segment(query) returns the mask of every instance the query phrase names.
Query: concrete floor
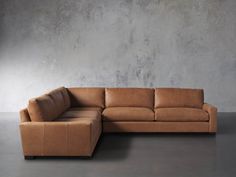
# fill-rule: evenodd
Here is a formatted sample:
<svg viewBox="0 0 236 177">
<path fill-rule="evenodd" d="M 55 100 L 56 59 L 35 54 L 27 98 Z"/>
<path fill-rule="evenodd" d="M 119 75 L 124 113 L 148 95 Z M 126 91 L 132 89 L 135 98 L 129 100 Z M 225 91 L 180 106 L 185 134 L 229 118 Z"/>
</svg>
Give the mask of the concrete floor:
<svg viewBox="0 0 236 177">
<path fill-rule="evenodd" d="M 92 159 L 66 158 L 38 158 L 34 160 L 25 161 L 22 155 L 19 136 L 18 121 L 18 114 L 14 113 L 0 113 L 0 177 L 49 177 L 53 176 L 60 177 L 69 177 L 73 176 L 84 177 L 127 177 L 153 177 L 186 177 L 235 177 L 236 171 L 236 113 L 219 113 L 219 131 L 216 136 L 205 134 L 126 134 L 106 134 L 102 136 Z"/>
</svg>

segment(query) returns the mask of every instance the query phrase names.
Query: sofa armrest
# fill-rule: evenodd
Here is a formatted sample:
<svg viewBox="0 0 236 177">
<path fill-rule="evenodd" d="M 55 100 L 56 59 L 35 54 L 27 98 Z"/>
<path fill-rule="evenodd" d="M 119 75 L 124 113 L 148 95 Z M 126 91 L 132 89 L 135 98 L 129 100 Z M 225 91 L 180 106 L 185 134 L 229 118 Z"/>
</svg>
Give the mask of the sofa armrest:
<svg viewBox="0 0 236 177">
<path fill-rule="evenodd" d="M 214 106 L 207 103 L 204 103 L 203 106 L 203 110 L 204 110 L 208 113 L 210 118 L 209 121 L 209 132 L 214 133 L 216 133 L 217 129 L 217 108 Z"/>
<path fill-rule="evenodd" d="M 65 156 L 63 155 L 71 156 L 84 155 L 91 156 L 91 141 L 90 137 L 92 124 L 89 122 L 23 122 L 19 124 L 20 128 L 20 131 L 23 150 L 25 156 L 56 156 L 60 155 Z"/>
</svg>

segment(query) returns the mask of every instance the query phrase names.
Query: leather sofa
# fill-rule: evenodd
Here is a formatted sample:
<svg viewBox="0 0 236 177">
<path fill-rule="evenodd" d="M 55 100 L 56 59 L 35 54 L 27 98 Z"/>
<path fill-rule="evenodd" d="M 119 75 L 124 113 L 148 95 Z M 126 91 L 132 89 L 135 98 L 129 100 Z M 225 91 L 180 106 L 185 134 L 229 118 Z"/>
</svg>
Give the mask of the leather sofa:
<svg viewBox="0 0 236 177">
<path fill-rule="evenodd" d="M 95 147 L 102 132 L 196 132 L 201 132 L 216 133 L 217 129 L 217 108 L 204 102 L 204 93 L 202 89 L 163 88 L 158 88 L 154 89 L 148 88 L 68 88 L 62 87 L 46 93 L 43 95 L 29 100 L 28 107 L 20 111 L 20 130 L 23 152 L 26 159 L 30 159 L 36 156 L 92 156 Z"/>
</svg>

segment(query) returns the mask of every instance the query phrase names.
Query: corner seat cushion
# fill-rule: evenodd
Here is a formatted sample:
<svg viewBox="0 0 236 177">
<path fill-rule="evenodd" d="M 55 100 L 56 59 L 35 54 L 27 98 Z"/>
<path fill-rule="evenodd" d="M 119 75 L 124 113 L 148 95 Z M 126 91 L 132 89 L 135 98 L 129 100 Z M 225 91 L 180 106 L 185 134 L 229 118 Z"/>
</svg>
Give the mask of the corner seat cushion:
<svg viewBox="0 0 236 177">
<path fill-rule="evenodd" d="M 95 111 L 102 112 L 103 109 L 99 107 L 72 107 L 68 110 L 73 111 Z"/>
<path fill-rule="evenodd" d="M 110 107 L 112 108 L 107 108 L 103 111 L 102 116 L 103 120 L 106 121 L 154 121 L 154 113 L 151 109 L 147 108 L 137 107 Z"/>
<path fill-rule="evenodd" d="M 97 118 L 91 117 L 83 118 L 69 117 L 71 118 L 67 117 L 69 118 L 59 118 L 53 121 L 58 122 L 88 122 L 97 121 Z"/>
<path fill-rule="evenodd" d="M 99 119 L 100 121 L 101 117 L 101 112 L 100 110 L 86 109 L 82 109 L 76 108 L 78 109 L 72 108 L 68 110 L 62 114 L 59 118 L 59 119 L 74 118 L 92 118 Z"/>
<path fill-rule="evenodd" d="M 156 121 L 171 122 L 202 122 L 207 121 L 209 120 L 209 116 L 208 113 L 201 109 L 191 108 L 159 108 L 155 109 L 155 119 Z"/>
</svg>

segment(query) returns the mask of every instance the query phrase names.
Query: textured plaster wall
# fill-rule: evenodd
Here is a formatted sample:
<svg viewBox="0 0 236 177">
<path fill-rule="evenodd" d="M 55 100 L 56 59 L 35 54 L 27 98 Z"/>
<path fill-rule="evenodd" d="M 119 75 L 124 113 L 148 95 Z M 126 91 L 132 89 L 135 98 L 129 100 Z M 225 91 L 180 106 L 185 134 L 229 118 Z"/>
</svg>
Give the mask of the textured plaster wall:
<svg viewBox="0 0 236 177">
<path fill-rule="evenodd" d="M 231 0 L 1 0 L 0 7 L 0 111 L 16 111 L 25 106 L 29 98 L 41 94 L 45 91 L 62 85 L 70 86 L 132 87 L 184 87 L 205 88 L 205 101 L 218 105 L 219 111 L 236 111 L 236 0 Z"/>
</svg>

